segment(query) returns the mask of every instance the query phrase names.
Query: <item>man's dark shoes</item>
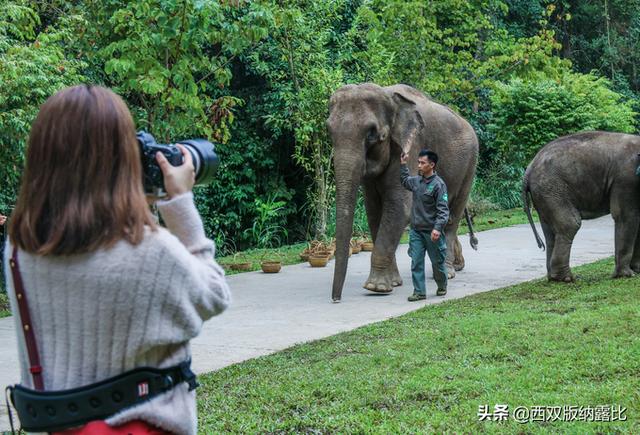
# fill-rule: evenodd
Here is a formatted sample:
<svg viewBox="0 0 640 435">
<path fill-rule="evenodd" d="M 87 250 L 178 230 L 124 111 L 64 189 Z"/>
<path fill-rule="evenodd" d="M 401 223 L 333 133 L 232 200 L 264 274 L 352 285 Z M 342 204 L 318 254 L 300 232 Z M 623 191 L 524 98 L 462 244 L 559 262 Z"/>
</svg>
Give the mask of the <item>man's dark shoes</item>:
<svg viewBox="0 0 640 435">
<path fill-rule="evenodd" d="M 426 294 L 420 294 L 415 292 L 410 296 L 408 297 L 408 301 L 411 302 L 422 300 L 425 300 L 426 298 Z"/>
<path fill-rule="evenodd" d="M 438 288 L 436 294 L 438 296 L 445 296 L 447 292 L 447 290 L 442 288 Z"/>
</svg>

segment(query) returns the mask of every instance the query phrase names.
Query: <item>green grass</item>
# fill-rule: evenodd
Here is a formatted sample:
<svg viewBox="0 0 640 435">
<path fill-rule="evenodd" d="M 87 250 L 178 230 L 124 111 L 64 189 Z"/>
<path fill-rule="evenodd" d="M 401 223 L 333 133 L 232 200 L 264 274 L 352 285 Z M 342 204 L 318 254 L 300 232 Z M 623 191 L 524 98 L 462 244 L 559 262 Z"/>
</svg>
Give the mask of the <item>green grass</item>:
<svg viewBox="0 0 640 435">
<path fill-rule="evenodd" d="M 201 433 L 576 433 L 640 433 L 640 278 L 610 280 L 614 260 L 609 259 L 575 269 L 580 278 L 576 284 L 549 283 L 539 280 L 423 308 L 407 315 L 228 367 L 201 377 L 202 387 L 197 391 Z M 508 404 L 511 410 L 518 406 L 578 406 L 619 405 L 626 408 L 626 422 L 555 422 L 518 424 L 511 419 L 507 422 L 479 421 L 477 414 L 480 405 L 488 405 L 491 411 L 495 404 Z"/>
<path fill-rule="evenodd" d="M 288 265 L 301 263 L 300 253 L 308 246 L 305 242 L 292 245 L 284 246 L 277 249 L 254 249 L 240 252 L 235 255 L 217 257 L 216 259 L 225 269 L 227 275 L 231 275 L 244 272 L 234 271 L 228 268 L 228 265 L 234 263 L 251 262 L 251 271 L 260 270 L 260 265 L 261 261 L 281 260 L 283 265 Z"/>
<path fill-rule="evenodd" d="M 496 210 L 488 211 L 475 216 L 472 223 L 475 232 L 506 227 L 514 225 L 528 223 L 526 215 L 521 208 L 516 208 L 518 209 Z M 463 218 L 460 223 L 458 230 L 458 235 L 468 234 L 468 227 L 465 219 Z M 408 233 L 404 233 L 402 237 L 400 243 L 408 243 Z M 537 213 L 536 215 L 534 210 L 533 215 L 534 221 L 538 221 Z"/>
<path fill-rule="evenodd" d="M 517 208 L 515 209 L 489 211 L 474 217 L 473 222 L 474 232 L 506 227 L 518 224 L 523 224 L 528 223 L 527 217 L 522 208 Z M 468 230 L 466 223 L 463 218 L 460 224 L 458 234 L 466 234 Z M 534 221 L 538 221 L 537 213 L 532 209 L 532 214 Z"/>
</svg>

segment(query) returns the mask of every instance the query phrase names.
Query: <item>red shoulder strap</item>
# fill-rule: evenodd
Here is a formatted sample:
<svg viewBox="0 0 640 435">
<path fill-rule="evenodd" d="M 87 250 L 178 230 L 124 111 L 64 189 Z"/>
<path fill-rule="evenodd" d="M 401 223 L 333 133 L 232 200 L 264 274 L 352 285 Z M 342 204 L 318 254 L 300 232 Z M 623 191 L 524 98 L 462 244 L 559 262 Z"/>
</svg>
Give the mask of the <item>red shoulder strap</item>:
<svg viewBox="0 0 640 435">
<path fill-rule="evenodd" d="M 33 377 L 34 386 L 36 390 L 43 390 L 44 388 L 42 377 L 42 368 L 40 364 L 39 355 L 36 343 L 34 331 L 29 312 L 26 295 L 24 289 L 19 267 L 17 255 L 17 248 L 14 246 L 10 264 L 14 286 L 15 293 L 18 305 L 24 334 L 30 363 L 30 371 Z"/>
</svg>

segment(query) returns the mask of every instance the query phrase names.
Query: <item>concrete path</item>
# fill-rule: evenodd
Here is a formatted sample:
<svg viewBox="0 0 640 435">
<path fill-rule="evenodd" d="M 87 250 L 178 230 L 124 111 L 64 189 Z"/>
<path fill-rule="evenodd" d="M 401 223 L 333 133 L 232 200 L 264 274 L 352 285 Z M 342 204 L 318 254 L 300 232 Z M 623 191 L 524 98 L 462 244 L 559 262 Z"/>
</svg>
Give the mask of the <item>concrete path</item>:
<svg viewBox="0 0 640 435">
<path fill-rule="evenodd" d="M 228 311 L 206 323 L 200 336 L 192 342 L 194 370 L 198 373 L 208 372 L 242 361 L 281 350 L 299 343 L 315 340 L 375 322 L 398 316 L 423 306 L 486 291 L 545 276 L 545 253 L 538 249 L 529 224 L 478 233 L 479 251 L 474 251 L 469 247 L 467 235 L 461 238 L 467 267 L 449 282 L 449 292 L 445 298 L 436 297 L 434 283 L 429 280 L 426 302 L 409 303 L 406 299 L 412 290 L 407 244 L 398 248 L 397 261 L 405 284 L 388 295 L 373 294 L 363 289 L 362 285 L 368 276 L 370 253 L 361 253 L 351 256 L 341 304 L 332 304 L 330 296 L 334 265 L 332 260 L 326 268 L 312 268 L 307 264 L 287 266 L 278 274 L 252 272 L 228 277 L 233 293 L 233 305 Z M 585 221 L 576 238 L 572 252 L 572 266 L 590 262 L 613 255 L 614 232 L 612 219 L 607 216 L 596 220 Z M 19 381 L 18 361 L 12 318 L 0 319 L 0 387 Z M 8 430 L 9 425 L 4 405 L 0 413 L 0 430 Z"/>
</svg>

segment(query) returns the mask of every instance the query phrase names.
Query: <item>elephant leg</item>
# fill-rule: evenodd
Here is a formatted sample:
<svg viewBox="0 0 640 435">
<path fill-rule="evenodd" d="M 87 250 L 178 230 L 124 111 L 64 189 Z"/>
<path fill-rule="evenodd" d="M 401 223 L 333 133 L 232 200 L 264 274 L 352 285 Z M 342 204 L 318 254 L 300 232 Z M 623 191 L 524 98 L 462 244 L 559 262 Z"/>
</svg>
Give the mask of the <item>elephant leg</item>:
<svg viewBox="0 0 640 435">
<path fill-rule="evenodd" d="M 371 257 L 371 267 L 369 276 L 363 286 L 367 290 L 383 293 L 391 292 L 394 286 L 401 286 L 402 282 L 395 257 L 395 253 L 408 219 L 408 209 L 406 205 L 407 195 L 402 191 L 385 190 L 378 186 L 378 190 L 387 192 L 386 196 L 381 199 L 382 205 L 378 228 L 375 236 L 374 247 Z"/>
<path fill-rule="evenodd" d="M 631 262 L 631 269 L 636 273 L 640 273 L 640 228 L 638 228 L 638 231 L 636 237 L 635 243 L 634 250 Z"/>
<path fill-rule="evenodd" d="M 381 225 L 371 258 L 371 267 L 369 276 L 363 286 L 365 289 L 376 292 L 385 293 L 391 292 L 394 286 L 402 285 L 402 280 L 400 277 L 395 258 L 395 250 L 400 239 L 401 232 L 396 235 L 396 232 L 388 229 Z M 393 249 L 388 248 L 392 245 Z"/>
<path fill-rule="evenodd" d="M 451 265 L 455 271 L 459 271 L 463 269 L 465 265 L 465 261 L 464 257 L 462 253 L 462 246 L 460 241 L 457 235 L 459 226 L 459 219 L 455 219 L 450 222 L 445 231 L 447 240 L 452 239 L 454 240 L 449 244 L 451 247 L 450 251 L 447 245 L 447 257 L 452 256 L 452 261 Z"/>
<path fill-rule="evenodd" d="M 394 253 L 391 269 L 392 282 L 392 286 L 396 287 L 401 286 L 402 286 L 403 282 L 402 278 L 401 278 L 397 264 L 396 257 Z"/>
<path fill-rule="evenodd" d="M 459 271 L 463 269 L 465 265 L 465 261 L 464 257 L 462 253 L 462 246 L 460 242 L 459 238 L 456 238 L 453 244 L 454 258 L 453 266 L 455 271 Z"/>
<path fill-rule="evenodd" d="M 556 236 L 554 249 L 551 257 L 550 264 L 551 272 L 548 279 L 555 281 L 570 282 L 574 282 L 575 278 L 572 273 L 569 265 L 570 261 L 570 253 L 573 241 L 573 237 L 567 237 L 566 235 Z"/>
<path fill-rule="evenodd" d="M 571 209 L 559 214 L 555 216 L 551 225 L 555 238 L 550 260 L 550 270 L 549 279 L 556 281 L 569 282 L 574 282 L 575 278 L 572 273 L 570 267 L 570 252 L 574 238 L 581 225 L 581 217 L 577 209 Z M 568 208 L 565 204 L 564 209 Z M 560 207 L 556 210 L 562 210 Z"/>
<path fill-rule="evenodd" d="M 380 225 L 382 214 L 382 200 L 379 193 L 377 191 L 373 182 L 364 182 L 363 184 L 364 202 L 369 228 L 371 232 L 372 240 L 375 242 Z"/>
<path fill-rule="evenodd" d="M 552 255 L 555 245 L 555 234 L 550 226 L 546 222 L 540 221 L 543 233 L 545 238 L 546 250 L 546 263 L 547 277 L 551 280 L 551 263 Z"/>
<path fill-rule="evenodd" d="M 635 272 L 631 269 L 632 258 L 634 254 L 634 249 L 637 244 L 636 241 L 638 234 L 638 226 L 640 222 L 640 218 L 633 213 L 626 212 L 613 215 L 615 223 L 615 270 L 613 276 L 614 278 L 635 276 Z"/>
<path fill-rule="evenodd" d="M 448 279 L 453 279 L 456 275 L 456 271 L 463 270 L 465 263 L 462 253 L 462 246 L 457 236 L 457 232 L 459 224 L 459 221 L 454 221 L 450 221 L 447 225 L 444 230 L 447 245 L 446 266 Z"/>
</svg>

